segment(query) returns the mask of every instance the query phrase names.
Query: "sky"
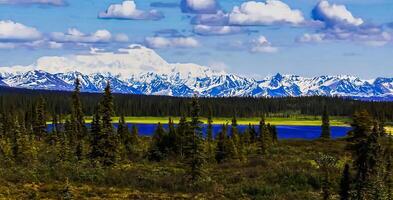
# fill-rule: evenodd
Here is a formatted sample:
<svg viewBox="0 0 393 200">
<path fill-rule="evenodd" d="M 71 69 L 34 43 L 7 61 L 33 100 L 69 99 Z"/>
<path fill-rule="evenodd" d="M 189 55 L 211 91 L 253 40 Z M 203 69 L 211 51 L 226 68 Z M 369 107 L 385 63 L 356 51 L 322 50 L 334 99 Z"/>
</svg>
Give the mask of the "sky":
<svg viewBox="0 0 393 200">
<path fill-rule="evenodd" d="M 88 54 L 92 48 L 107 51 L 115 51 L 133 44 L 140 44 L 152 49 L 169 62 L 190 62 L 237 74 L 260 78 L 277 73 L 288 74 L 295 74 L 308 77 L 322 75 L 352 75 L 367 79 L 378 77 L 393 77 L 393 0 L 259 0 L 255 1 L 233 0 L 96 0 L 0 0 L 0 66 L 29 65 L 42 56 L 59 56 L 81 54 Z"/>
</svg>

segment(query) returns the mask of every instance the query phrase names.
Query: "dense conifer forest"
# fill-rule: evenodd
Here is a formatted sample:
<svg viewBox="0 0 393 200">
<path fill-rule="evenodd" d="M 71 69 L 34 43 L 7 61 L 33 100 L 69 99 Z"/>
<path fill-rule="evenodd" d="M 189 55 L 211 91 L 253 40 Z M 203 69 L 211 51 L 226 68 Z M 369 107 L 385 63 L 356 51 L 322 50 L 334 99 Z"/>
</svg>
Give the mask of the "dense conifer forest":
<svg viewBox="0 0 393 200">
<path fill-rule="evenodd" d="M 323 112 L 323 105 L 328 106 L 330 115 L 339 116 L 351 116 L 356 110 L 365 109 L 374 116 L 387 121 L 393 121 L 393 102 L 382 102 L 360 101 L 339 97 L 332 97 L 312 96 L 310 97 L 292 97 L 270 98 L 239 97 L 221 98 L 199 98 L 198 100 L 201 108 L 200 112 L 202 116 L 206 117 L 212 114 L 216 117 L 231 117 L 235 114 L 239 117 L 260 117 L 262 113 L 267 115 L 272 114 L 278 114 L 282 117 L 299 114 L 317 116 L 321 116 Z M 190 113 L 189 103 L 191 98 L 186 98 L 163 96 L 130 95 L 124 94 L 113 94 L 114 98 L 114 110 L 118 115 L 123 114 L 127 116 L 179 116 Z M 9 111 L 29 111 L 43 97 L 46 102 L 46 112 L 53 114 L 69 114 L 72 108 L 70 102 L 71 92 L 21 89 L 0 87 L 0 110 Z M 93 93 L 80 93 L 80 99 L 83 106 L 83 112 L 90 117 L 94 114 L 96 106 L 101 100 L 101 94 Z"/>
<path fill-rule="evenodd" d="M 102 94 L 81 94 L 80 83 L 76 79 L 74 91 L 70 93 L 5 89 L 1 91 L 0 140 L 0 198 L 5 199 L 278 199 L 292 199 L 393 200 L 393 176 L 392 172 L 393 150 L 393 138 L 386 133 L 385 124 L 393 113 L 391 103 L 363 102 L 339 98 L 312 97 L 267 99 L 263 98 L 184 98 L 119 95 L 112 94 L 109 82 Z M 276 127 L 265 121 L 266 113 L 279 113 L 288 114 L 289 110 L 297 113 L 322 116 L 320 139 L 312 141 L 292 140 L 278 140 Z M 181 116 L 179 123 L 175 124 L 172 118 L 168 118 L 168 129 L 158 124 L 152 137 L 141 137 L 136 126 L 129 129 L 124 119 L 125 115 Z M 352 129 L 345 138 L 331 140 L 330 115 L 352 115 Z M 259 124 L 251 125 L 243 132 L 239 131 L 237 118 L 243 116 L 260 116 Z M 219 133 L 212 133 L 213 116 L 232 116 L 231 124 L 223 124 Z M 207 136 L 203 137 L 201 116 L 208 117 Z M 85 123 L 85 115 L 93 116 L 91 126 L 87 127 Z M 112 124 L 112 116 L 121 115 L 116 128 Z M 47 129 L 47 121 L 52 121 L 52 130 Z"/>
</svg>

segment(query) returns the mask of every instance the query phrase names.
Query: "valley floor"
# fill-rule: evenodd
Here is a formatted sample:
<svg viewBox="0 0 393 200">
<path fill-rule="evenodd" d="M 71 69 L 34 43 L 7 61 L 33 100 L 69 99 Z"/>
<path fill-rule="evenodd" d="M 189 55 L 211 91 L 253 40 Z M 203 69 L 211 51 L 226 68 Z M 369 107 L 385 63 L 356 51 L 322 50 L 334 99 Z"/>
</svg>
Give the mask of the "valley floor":
<svg viewBox="0 0 393 200">
<path fill-rule="evenodd" d="M 297 126 L 295 125 L 304 126 L 321 126 L 321 118 L 317 116 L 296 116 L 294 117 L 270 117 L 266 118 L 266 123 L 270 123 L 272 125 L 290 125 Z M 161 123 L 163 124 L 168 123 L 169 116 L 167 117 L 125 117 L 126 123 L 145 124 L 154 124 Z M 330 122 L 331 126 L 349 126 L 350 122 L 350 118 L 346 117 L 331 117 Z M 240 125 L 246 125 L 251 124 L 255 125 L 259 124 L 260 118 L 253 117 L 255 118 L 237 118 L 237 123 Z M 222 124 L 231 123 L 232 118 L 213 118 L 213 124 Z M 175 123 L 178 123 L 180 117 L 171 117 Z M 119 117 L 114 117 L 113 122 L 115 123 L 119 121 Z M 90 123 L 92 119 L 91 117 L 87 117 L 86 120 L 87 123 Z M 201 118 L 204 124 L 208 123 L 206 118 Z"/>
</svg>

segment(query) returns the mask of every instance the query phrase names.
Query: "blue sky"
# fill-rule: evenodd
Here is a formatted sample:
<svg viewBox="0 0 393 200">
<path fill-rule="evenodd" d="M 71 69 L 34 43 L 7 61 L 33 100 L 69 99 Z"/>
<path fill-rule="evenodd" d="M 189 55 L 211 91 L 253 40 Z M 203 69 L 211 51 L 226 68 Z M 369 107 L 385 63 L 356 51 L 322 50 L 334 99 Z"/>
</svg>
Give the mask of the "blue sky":
<svg viewBox="0 0 393 200">
<path fill-rule="evenodd" d="M 286 74 L 296 74 L 305 76 L 347 74 L 368 78 L 374 78 L 378 76 L 393 77 L 393 1 L 389 0 L 295 0 L 284 0 L 250 1 L 240 0 L 139 0 L 132 1 L 108 0 L 0 0 L 0 66 L 25 65 L 33 63 L 38 57 L 50 55 L 65 55 L 87 53 L 93 48 L 101 48 L 110 51 L 126 47 L 133 43 L 139 43 L 154 49 L 169 62 L 191 62 L 244 75 L 256 77 L 264 77 L 278 72 Z"/>
</svg>

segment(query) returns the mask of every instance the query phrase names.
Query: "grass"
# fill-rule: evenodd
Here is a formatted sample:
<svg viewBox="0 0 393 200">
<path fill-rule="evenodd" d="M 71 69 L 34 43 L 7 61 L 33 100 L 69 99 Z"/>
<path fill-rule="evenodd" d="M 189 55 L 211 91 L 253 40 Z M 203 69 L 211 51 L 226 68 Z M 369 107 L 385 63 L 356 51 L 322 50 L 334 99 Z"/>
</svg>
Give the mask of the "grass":
<svg viewBox="0 0 393 200">
<path fill-rule="evenodd" d="M 392 134 L 393 134 L 393 126 L 390 126 L 386 127 L 386 129 L 387 133 Z"/>
<path fill-rule="evenodd" d="M 273 125 L 290 125 L 297 126 L 295 125 L 308 126 L 321 126 L 321 121 L 320 117 L 308 116 L 298 116 L 296 117 L 285 118 L 281 118 L 275 117 L 266 119 L 266 123 L 269 123 Z M 145 124 L 168 123 L 168 117 L 126 117 L 126 123 Z M 349 126 L 350 119 L 346 117 L 331 117 L 330 124 L 331 122 L 331 126 Z M 238 118 L 237 120 L 238 124 L 243 125 L 248 125 L 249 123 L 254 124 L 259 124 L 260 118 Z M 213 124 L 220 124 L 231 123 L 231 118 L 213 118 Z M 176 124 L 180 117 L 172 117 L 172 118 Z M 87 123 L 91 122 L 91 116 L 85 119 Z M 113 120 L 115 122 L 119 121 L 119 117 L 114 117 Z M 203 123 L 207 123 L 207 118 L 202 118 Z"/>
</svg>

